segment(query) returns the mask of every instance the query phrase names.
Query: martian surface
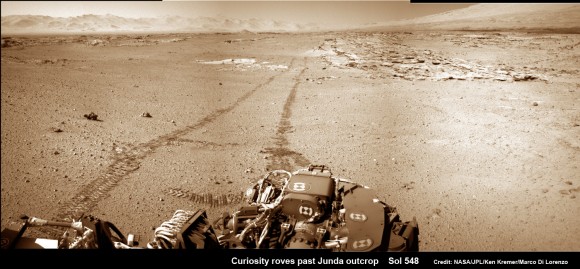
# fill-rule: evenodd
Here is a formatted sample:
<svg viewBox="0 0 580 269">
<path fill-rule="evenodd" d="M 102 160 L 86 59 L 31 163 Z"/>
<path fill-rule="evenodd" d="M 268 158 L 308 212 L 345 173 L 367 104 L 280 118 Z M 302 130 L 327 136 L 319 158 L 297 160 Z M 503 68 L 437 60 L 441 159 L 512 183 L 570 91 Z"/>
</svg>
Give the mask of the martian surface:
<svg viewBox="0 0 580 269">
<path fill-rule="evenodd" d="M 178 210 L 205 209 L 211 219 L 242 205 L 242 193 L 273 168 L 292 171 L 313 164 L 327 164 L 335 175 L 376 189 L 377 197 L 397 209 L 403 220 L 417 219 L 420 228 L 420 251 L 580 251 L 580 38 L 578 5 L 550 9 L 497 7 L 493 5 L 475 5 L 467 8 L 416 20 L 341 31 L 269 31 L 126 33 L 18 33 L 19 26 L 32 27 L 14 17 L 2 22 L 1 81 L 1 228 L 18 220 L 21 214 L 60 221 L 82 211 L 114 223 L 122 232 L 135 234 L 142 246 L 152 239 L 154 229 Z"/>
</svg>

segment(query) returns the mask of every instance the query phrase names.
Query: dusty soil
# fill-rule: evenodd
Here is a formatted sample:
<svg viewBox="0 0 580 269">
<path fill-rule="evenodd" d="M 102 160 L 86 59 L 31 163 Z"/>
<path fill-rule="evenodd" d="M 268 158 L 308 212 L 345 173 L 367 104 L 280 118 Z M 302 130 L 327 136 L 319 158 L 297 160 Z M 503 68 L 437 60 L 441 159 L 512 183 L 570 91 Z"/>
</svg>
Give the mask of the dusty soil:
<svg viewBox="0 0 580 269">
<path fill-rule="evenodd" d="M 580 250 L 580 143 L 579 34 L 545 34 L 496 32 L 451 32 L 347 33 L 295 34 L 216 34 L 2 37 L 1 78 L 1 206 L 2 228 L 23 214 L 51 219 L 63 219 L 84 211 L 114 223 L 125 233 L 135 233 L 143 244 L 152 239 L 152 229 L 171 217 L 175 210 L 205 208 L 212 218 L 239 205 L 241 193 L 270 169 L 299 169 L 311 163 L 328 164 L 335 175 L 376 188 L 378 197 L 397 208 L 403 219 L 417 218 L 421 230 L 420 249 L 424 251 L 545 251 Z M 92 112 L 99 116 L 95 121 L 83 116 Z"/>
</svg>

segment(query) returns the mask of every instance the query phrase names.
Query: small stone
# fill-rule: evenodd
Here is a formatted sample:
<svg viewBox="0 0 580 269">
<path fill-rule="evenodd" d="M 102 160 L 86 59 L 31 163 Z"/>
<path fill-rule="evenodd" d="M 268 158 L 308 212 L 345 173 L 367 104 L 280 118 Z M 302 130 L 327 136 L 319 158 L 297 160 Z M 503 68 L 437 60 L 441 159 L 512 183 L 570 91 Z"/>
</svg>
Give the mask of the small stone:
<svg viewBox="0 0 580 269">
<path fill-rule="evenodd" d="M 88 114 L 84 114 L 83 116 L 88 119 L 90 120 L 94 120 L 96 121 L 98 117 L 98 115 L 92 112 Z"/>
<path fill-rule="evenodd" d="M 148 112 L 143 112 L 141 115 L 141 117 L 146 117 L 151 118 L 152 117 L 150 113 Z"/>
<path fill-rule="evenodd" d="M 538 102 L 533 102 L 532 105 L 534 106 L 538 106 L 539 105 Z"/>
<path fill-rule="evenodd" d="M 25 183 L 29 183 L 30 181 L 31 180 L 27 179 L 26 178 Z"/>
<path fill-rule="evenodd" d="M 159 201 L 163 202 L 165 200 L 163 198 L 159 198 Z"/>
<path fill-rule="evenodd" d="M 171 123 L 175 123 L 175 120 L 171 120 Z"/>
</svg>

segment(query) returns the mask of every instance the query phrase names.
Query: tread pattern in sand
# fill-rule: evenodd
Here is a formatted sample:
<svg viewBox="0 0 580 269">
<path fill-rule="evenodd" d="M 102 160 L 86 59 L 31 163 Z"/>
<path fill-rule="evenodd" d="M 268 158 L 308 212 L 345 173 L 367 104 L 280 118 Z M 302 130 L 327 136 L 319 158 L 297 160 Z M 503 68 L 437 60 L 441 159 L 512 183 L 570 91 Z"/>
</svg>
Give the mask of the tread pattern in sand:
<svg viewBox="0 0 580 269">
<path fill-rule="evenodd" d="M 63 204 L 58 210 L 56 219 L 60 221 L 71 221 L 90 211 L 93 208 L 103 199 L 107 197 L 109 192 L 122 180 L 138 169 L 142 160 L 148 157 L 157 149 L 164 146 L 170 145 L 184 136 L 214 121 L 221 116 L 230 112 L 259 90 L 264 88 L 285 72 L 281 72 L 271 77 L 265 82 L 258 85 L 240 97 L 232 104 L 226 107 L 214 111 L 194 124 L 161 136 L 140 145 L 117 152 L 111 165 L 106 169 L 106 173 L 86 185 L 69 201 Z M 60 236 L 64 230 L 45 227 L 39 227 L 39 232 L 48 234 L 54 236 Z M 215 200 L 207 196 L 192 193 L 191 197 L 195 201 L 211 204 Z M 223 198 L 216 197 L 217 204 Z M 230 203 L 234 203 L 232 199 L 230 199 Z M 227 196 L 225 202 L 227 203 L 228 199 Z"/>
</svg>

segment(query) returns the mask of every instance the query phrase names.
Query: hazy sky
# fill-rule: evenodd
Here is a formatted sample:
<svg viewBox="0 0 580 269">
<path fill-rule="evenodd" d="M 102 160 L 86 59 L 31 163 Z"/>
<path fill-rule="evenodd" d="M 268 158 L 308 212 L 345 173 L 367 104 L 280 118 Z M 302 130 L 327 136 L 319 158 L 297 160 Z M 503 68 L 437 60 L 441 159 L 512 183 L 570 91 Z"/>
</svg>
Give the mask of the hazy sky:
<svg viewBox="0 0 580 269">
<path fill-rule="evenodd" d="M 411 4 L 407 1 L 217 1 L 166 1 L 162 2 L 104 1 L 1 1 L 1 15 L 44 15 L 56 17 L 67 17 L 94 14 L 100 15 L 109 14 L 131 18 L 169 16 L 176 15 L 186 17 L 213 16 L 222 16 L 228 18 L 248 19 L 253 18 L 279 20 L 291 22 L 306 23 L 312 22 L 335 25 L 356 24 L 362 24 L 418 17 L 446 11 L 452 9 L 467 7 L 467 4 Z"/>
</svg>

